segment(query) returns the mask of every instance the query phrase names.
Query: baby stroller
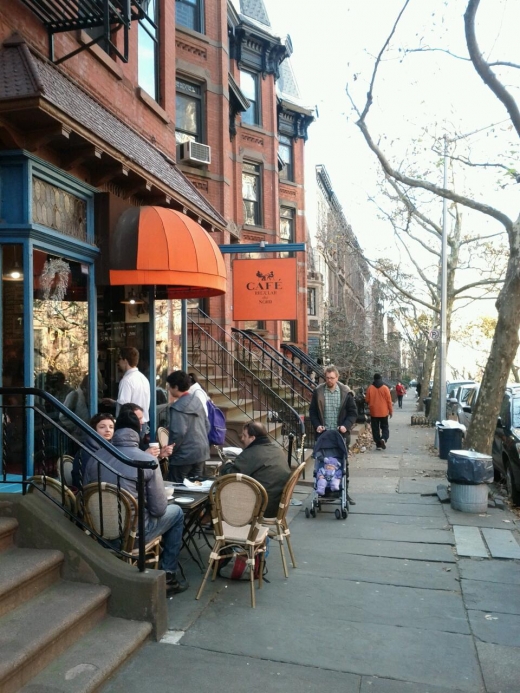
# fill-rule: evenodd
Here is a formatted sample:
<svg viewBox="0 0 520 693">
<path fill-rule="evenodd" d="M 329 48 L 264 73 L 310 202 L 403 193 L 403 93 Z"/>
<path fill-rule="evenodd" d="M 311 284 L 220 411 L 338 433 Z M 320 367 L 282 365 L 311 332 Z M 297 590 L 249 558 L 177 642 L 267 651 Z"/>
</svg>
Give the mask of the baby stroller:
<svg viewBox="0 0 520 693">
<path fill-rule="evenodd" d="M 322 505 L 335 504 L 340 506 L 335 511 L 336 519 L 346 519 L 348 515 L 348 503 L 347 499 L 348 483 L 348 451 L 343 436 L 336 430 L 325 430 L 318 438 L 314 448 L 313 455 L 315 462 L 313 475 L 315 479 L 310 508 L 305 509 L 305 516 L 316 518 L 316 510 L 321 511 Z M 323 496 L 318 493 L 319 486 L 318 471 L 323 467 L 326 458 L 335 458 L 339 463 L 340 476 L 337 490 L 333 490 L 327 487 Z"/>
</svg>

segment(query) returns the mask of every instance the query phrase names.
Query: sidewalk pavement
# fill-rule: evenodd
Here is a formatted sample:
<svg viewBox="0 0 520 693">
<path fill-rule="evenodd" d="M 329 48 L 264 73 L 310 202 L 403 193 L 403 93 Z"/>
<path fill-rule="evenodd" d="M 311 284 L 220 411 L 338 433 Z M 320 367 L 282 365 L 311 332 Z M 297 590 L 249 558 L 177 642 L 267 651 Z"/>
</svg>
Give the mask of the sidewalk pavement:
<svg viewBox="0 0 520 693">
<path fill-rule="evenodd" d="M 310 488 L 302 484 L 296 491 L 304 506 L 292 508 L 291 530 L 298 567 L 284 580 L 278 547 L 271 545 L 268 582 L 257 594 L 257 609 L 250 609 L 249 584 L 218 579 L 208 584 L 200 602 L 194 599 L 202 575 L 191 560 L 184 561 L 191 589 L 169 600 L 170 630 L 161 643 L 148 643 L 104 689 L 107 693 L 161 693 L 175 689 L 239 693 L 292 692 L 334 690 L 343 693 L 518 693 L 520 689 L 520 560 L 491 557 L 519 549 L 519 515 L 492 507 L 482 516 L 457 512 L 431 495 L 439 483 L 445 483 L 446 464 L 433 449 L 434 429 L 409 425 L 416 401 L 408 394 L 401 410 L 396 410 L 390 424 L 390 438 L 386 451 L 371 449 L 350 458 L 350 492 L 356 501 L 347 520 L 335 520 L 333 505 L 314 518 L 306 519 L 303 511 Z"/>
</svg>

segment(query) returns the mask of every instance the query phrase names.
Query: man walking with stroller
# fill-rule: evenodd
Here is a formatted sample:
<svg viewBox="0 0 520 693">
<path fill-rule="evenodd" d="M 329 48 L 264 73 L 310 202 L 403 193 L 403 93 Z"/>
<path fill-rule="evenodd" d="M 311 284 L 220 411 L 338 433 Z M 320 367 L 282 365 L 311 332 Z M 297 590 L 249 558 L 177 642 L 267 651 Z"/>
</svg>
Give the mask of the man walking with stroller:
<svg viewBox="0 0 520 693">
<path fill-rule="evenodd" d="M 389 388 L 384 384 L 380 373 L 375 373 L 373 382 L 368 388 L 365 395 L 365 400 L 369 407 L 371 418 L 371 426 L 373 438 L 377 449 L 386 449 L 386 443 L 389 438 L 389 424 L 388 419 L 392 417 L 393 409 L 391 397 Z"/>
<path fill-rule="evenodd" d="M 313 393 L 309 410 L 310 420 L 318 435 L 327 430 L 337 430 L 344 437 L 347 448 L 350 443 L 350 432 L 357 419 L 357 408 L 353 393 L 349 387 L 339 382 L 339 372 L 335 366 L 330 365 L 325 368 L 325 382 L 317 386 Z M 352 506 L 356 503 L 348 496 L 348 501 Z"/>
</svg>

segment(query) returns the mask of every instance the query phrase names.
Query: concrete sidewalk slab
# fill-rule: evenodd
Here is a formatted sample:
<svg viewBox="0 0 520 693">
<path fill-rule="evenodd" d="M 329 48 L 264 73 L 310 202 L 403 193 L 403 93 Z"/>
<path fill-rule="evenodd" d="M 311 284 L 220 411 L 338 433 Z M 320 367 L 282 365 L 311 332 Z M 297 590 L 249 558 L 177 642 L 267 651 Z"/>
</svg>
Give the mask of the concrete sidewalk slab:
<svg viewBox="0 0 520 693">
<path fill-rule="evenodd" d="M 359 516 L 376 515 L 382 518 L 385 516 L 398 516 L 402 517 L 407 516 L 421 519 L 425 517 L 436 518 L 448 524 L 440 503 L 432 504 L 404 503 L 403 504 L 391 502 L 379 502 L 376 500 L 364 500 L 356 496 L 356 506 L 352 506 L 350 510 L 351 516 Z"/>
<path fill-rule="evenodd" d="M 453 525 L 464 525 L 476 527 L 487 527 L 499 529 L 515 529 L 517 517 L 513 513 L 495 508 L 487 508 L 486 513 L 479 514 L 465 513 L 453 509 L 447 504 L 442 506 L 445 514 L 449 523 Z"/>
<path fill-rule="evenodd" d="M 487 528 L 483 528 L 482 533 L 493 558 L 510 559 L 520 559 L 520 546 L 513 535 L 511 531 Z"/>
<path fill-rule="evenodd" d="M 438 507 L 442 507 L 439 502 L 437 497 L 429 496 L 421 496 L 420 493 L 414 494 L 399 494 L 395 492 L 381 494 L 371 493 L 360 494 L 355 498 L 360 500 L 360 503 L 367 502 L 393 503 L 403 505 L 408 504 L 421 505 L 423 506 L 430 505 Z"/>
<path fill-rule="evenodd" d="M 250 693 L 300 693 L 305 690 L 311 693 L 321 693 L 324 689 L 346 693 L 358 693 L 360 685 L 360 676 L 316 667 L 311 662 L 301 666 L 251 657 L 243 657 L 212 652 L 194 647 L 150 644 L 141 650 L 117 676 L 103 688 L 103 693 L 142 693 L 146 691 L 153 693 L 166 693 L 173 690 L 188 691 L 210 691 L 232 693 L 243 693 L 245 689 Z"/>
<path fill-rule="evenodd" d="M 418 517 L 411 514 L 367 514 L 360 512 L 351 512 L 348 518 L 349 528 L 360 526 L 371 528 L 379 528 L 382 526 L 412 526 L 417 529 L 432 530 L 430 529 L 446 530 L 450 528 L 444 516 Z"/>
<path fill-rule="evenodd" d="M 513 647 L 520 647 L 520 615 L 478 611 L 470 610 L 468 614 L 472 631 L 475 636 L 480 641 Z"/>
<path fill-rule="evenodd" d="M 493 582 L 477 581 L 462 579 L 461 586 L 463 593 L 464 602 L 467 609 L 499 613 L 520 615 L 520 586 L 516 585 L 509 585 L 506 590 L 500 583 Z"/>
<path fill-rule="evenodd" d="M 475 581 L 495 582 L 504 586 L 509 585 L 515 585 L 520 586 L 520 565 L 516 562 L 509 562 L 493 560 L 483 561 L 464 559 L 459 561 L 458 566 L 463 579 Z"/>
<path fill-rule="evenodd" d="M 343 619 L 324 619 L 312 607 L 303 614 L 301 609 L 291 613 L 290 628 L 298 637 L 280 637 L 273 641 L 273 633 L 279 629 L 271 619 L 270 627 L 258 628 L 259 618 L 251 608 L 239 606 L 231 610 L 221 604 L 218 598 L 209 608 L 204 623 L 197 623 L 183 636 L 182 645 L 226 653 L 305 665 L 318 662 L 321 668 L 396 679 L 425 684 L 435 680 L 437 684 L 448 688 L 456 683 L 460 690 L 475 693 L 482 690 L 482 682 L 472 638 L 466 635 L 368 623 L 353 623 Z M 268 599 L 262 599 L 257 606 L 257 614 L 267 605 Z M 287 622 L 283 619 L 283 631 L 287 633 Z M 316 637 L 318 633 L 327 634 L 327 637 Z"/>
<path fill-rule="evenodd" d="M 453 529 L 457 554 L 460 556 L 464 556 L 485 558 L 489 558 L 488 552 L 480 532 L 479 528 L 475 527 L 454 525 Z"/>
<path fill-rule="evenodd" d="M 433 544 L 444 544 L 452 546 L 455 544 L 453 533 L 449 530 L 424 528 L 423 526 L 399 524 L 380 523 L 376 524 L 369 522 L 363 523 L 354 521 L 348 525 L 348 539 L 362 539 L 380 541 L 386 541 Z"/>
<path fill-rule="evenodd" d="M 313 561 L 298 560 L 297 572 L 323 577 L 340 578 L 346 580 L 439 590 L 446 590 L 456 592 L 461 592 L 457 568 L 452 564 L 370 556 L 349 555 L 348 560 L 340 563 L 331 559 L 328 552 L 316 548 L 313 552 Z M 291 570 L 289 580 L 294 576 Z"/>
<path fill-rule="evenodd" d="M 320 584 L 326 585 L 326 589 L 312 590 L 318 576 L 299 571 L 292 574 L 288 585 L 276 581 L 267 586 L 270 600 L 261 607 L 266 611 L 267 621 L 276 624 L 279 619 L 278 606 L 282 599 L 289 613 L 293 614 L 298 611 L 299 604 L 312 593 L 312 612 L 322 620 L 372 623 L 466 634 L 470 632 L 461 594 L 440 590 L 425 589 L 342 580 L 331 578 L 320 580 Z M 338 612 L 338 604 L 330 600 L 330 593 L 342 594 L 341 613 Z M 227 594 L 220 593 L 219 601 L 230 600 L 229 589 Z"/>
<path fill-rule="evenodd" d="M 520 661 L 517 648 L 501 646 L 477 641 L 476 646 L 486 686 L 487 693 L 518 693 L 519 689 L 520 673 Z"/>
<path fill-rule="evenodd" d="M 451 688 L 441 687 L 430 684 L 420 684 L 373 677 L 362 677 L 360 693 L 461 693 L 461 688 Z"/>
<path fill-rule="evenodd" d="M 398 489 L 399 494 L 416 494 L 435 493 L 437 489 L 437 485 L 440 483 L 438 478 L 400 478 Z"/>
<path fill-rule="evenodd" d="M 314 541 L 318 540 L 322 550 L 328 551 L 329 558 L 335 556 L 339 559 L 346 560 L 346 554 L 354 554 L 368 556 L 376 556 L 405 559 L 442 562 L 451 563 L 455 562 L 455 555 L 451 546 L 443 544 L 434 544 L 391 541 L 381 541 L 357 539 L 351 539 L 346 536 L 340 541 L 336 538 L 328 536 L 323 531 L 314 536 Z M 329 519 L 323 517 L 308 521 L 316 525 L 320 522 L 333 524 L 334 523 L 341 524 L 333 517 Z M 297 557 L 301 555 L 301 550 L 298 549 Z"/>
<path fill-rule="evenodd" d="M 362 476 L 351 476 L 350 479 L 349 492 L 357 498 L 357 494 L 376 493 L 386 494 L 389 493 L 396 492 L 398 485 L 399 477 L 389 478 Z"/>
</svg>

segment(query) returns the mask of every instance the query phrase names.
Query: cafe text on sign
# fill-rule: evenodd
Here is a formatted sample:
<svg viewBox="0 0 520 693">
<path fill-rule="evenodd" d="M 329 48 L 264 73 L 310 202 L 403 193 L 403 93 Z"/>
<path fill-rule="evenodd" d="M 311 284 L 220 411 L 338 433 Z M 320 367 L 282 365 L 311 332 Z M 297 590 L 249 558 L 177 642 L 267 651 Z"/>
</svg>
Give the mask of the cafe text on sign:
<svg viewBox="0 0 520 693">
<path fill-rule="evenodd" d="M 294 320 L 297 316 L 297 289 L 296 258 L 277 258 L 275 259 L 262 259 L 234 260 L 232 273 L 233 281 L 233 320 Z"/>
</svg>

